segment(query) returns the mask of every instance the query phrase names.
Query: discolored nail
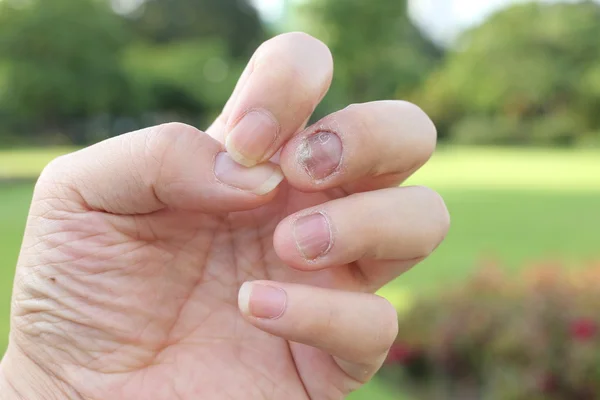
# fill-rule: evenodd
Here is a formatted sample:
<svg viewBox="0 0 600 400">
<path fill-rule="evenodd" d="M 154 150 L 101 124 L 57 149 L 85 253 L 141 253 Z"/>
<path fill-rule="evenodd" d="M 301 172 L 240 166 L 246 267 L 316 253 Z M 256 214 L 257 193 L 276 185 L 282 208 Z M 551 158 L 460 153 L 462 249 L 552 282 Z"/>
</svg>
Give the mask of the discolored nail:
<svg viewBox="0 0 600 400">
<path fill-rule="evenodd" d="M 219 153 L 216 157 L 214 171 L 216 178 L 221 182 L 227 185 L 243 190 L 248 191 L 260 196 L 265 195 L 273 191 L 282 181 L 284 177 L 279 166 L 271 163 L 267 163 L 248 168 L 241 165 L 236 162 L 226 153 Z"/>
<path fill-rule="evenodd" d="M 293 232 L 297 247 L 303 257 L 309 260 L 313 260 L 327 253 L 332 245 L 332 234 L 330 225 L 326 217 L 320 213 L 311 215 L 300 218 L 296 221 L 293 228 Z"/>
<path fill-rule="evenodd" d="M 266 111 L 251 111 L 242 118 L 228 134 L 226 140 L 226 146 L 227 150 L 234 160 L 247 167 L 251 167 L 261 162 L 269 149 L 275 141 L 278 134 L 279 126 L 276 120 Z"/>
<path fill-rule="evenodd" d="M 298 161 L 305 169 L 312 178 L 318 180 L 323 179 L 334 173 L 341 163 L 343 148 L 342 142 L 338 136 L 331 132 L 324 131 L 306 138 L 300 147 L 297 155 Z"/>
<path fill-rule="evenodd" d="M 240 289 L 238 297 L 238 304 L 240 309 L 244 314 L 258 318 L 265 319 L 276 319 L 281 317 L 285 311 L 287 303 L 287 294 L 283 289 L 276 287 L 257 283 L 245 282 Z"/>
</svg>

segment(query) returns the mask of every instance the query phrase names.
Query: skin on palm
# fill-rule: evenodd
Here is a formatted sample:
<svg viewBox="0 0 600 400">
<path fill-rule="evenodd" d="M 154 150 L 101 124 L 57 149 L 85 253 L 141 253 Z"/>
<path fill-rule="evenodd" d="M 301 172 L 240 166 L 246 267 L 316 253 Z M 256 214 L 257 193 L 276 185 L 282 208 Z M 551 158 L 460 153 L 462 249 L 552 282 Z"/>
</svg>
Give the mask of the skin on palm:
<svg viewBox="0 0 600 400">
<path fill-rule="evenodd" d="M 182 124 L 169 124 L 112 139 L 53 162 L 42 174 L 35 193 L 15 281 L 10 349 L 2 364 L 5 386 L 29 399 L 61 398 L 110 399 L 224 399 L 340 399 L 370 379 L 380 366 L 397 332 L 396 312 L 385 300 L 370 294 L 432 252 L 447 232 L 448 214 L 438 195 L 425 188 L 393 188 L 427 161 L 435 145 L 435 128 L 418 107 L 400 102 L 381 102 L 349 107 L 304 130 L 304 124 L 328 88 L 332 74 L 331 56 L 323 44 L 301 33 L 274 38 L 259 48 L 219 119 L 205 134 Z M 298 236 L 299 222 L 316 215 L 325 217 L 329 243 L 314 257 L 308 257 Z M 276 287 L 283 295 L 281 314 L 267 317 L 254 315 L 270 299 L 257 297 L 263 286 Z M 259 110 L 259 117 L 238 127 L 251 110 Z M 315 178 L 310 161 L 330 175 Z M 17 360 L 28 360 L 31 369 L 16 368 Z M 51 387 L 58 395 L 40 394 L 40 387 Z M 27 376 L 43 375 L 42 386 Z M 342 148 L 335 169 L 330 162 Z M 316 147 L 307 154 L 307 142 Z M 247 166 L 239 168 L 230 157 Z M 326 141 L 322 132 L 333 132 Z"/>
<path fill-rule="evenodd" d="M 287 343 L 263 332 L 244 321 L 237 308 L 238 289 L 245 280 L 271 279 L 272 271 L 287 269 L 292 276 L 286 280 L 301 281 L 300 274 L 283 265 L 272 249 L 273 230 L 288 205 L 277 199 L 264 210 L 215 217 L 190 213 L 175 215 L 142 216 L 130 219 L 131 226 L 122 226 L 94 213 L 67 215 L 65 221 L 52 218 L 53 224 L 38 224 L 50 230 L 38 232 L 32 244 L 25 243 L 17 282 L 24 285 L 17 292 L 23 294 L 15 314 L 16 330 L 26 337 L 23 343 L 17 342 L 18 347 L 31 348 L 29 337 L 36 338 L 43 332 L 45 348 L 30 355 L 39 365 L 53 364 L 60 360 L 75 367 L 68 381 L 91 381 L 98 374 L 112 376 L 106 393 L 79 391 L 89 398 L 115 396 L 127 398 L 147 390 L 149 398 L 159 398 L 155 387 L 135 384 L 139 378 L 153 383 L 152 374 L 158 378 L 172 375 L 168 381 L 183 381 L 192 393 L 206 393 L 212 385 L 215 396 L 231 386 L 230 380 L 248 380 L 244 390 L 254 388 L 260 393 L 279 392 L 273 383 L 289 381 L 298 387 L 292 393 L 303 392 Z M 328 285 L 334 278 L 329 270 L 316 274 L 323 278 L 320 284 Z M 227 371 L 222 382 L 210 376 L 213 370 Z M 196 366 L 186 371 L 170 368 L 180 363 Z M 83 380 L 80 365 L 84 366 L 90 376 Z M 27 282 L 32 270 L 36 270 L 35 282 Z M 265 224 L 263 214 L 276 216 Z M 149 231 L 158 233 L 151 238 L 142 238 Z M 274 371 L 282 375 L 265 380 Z M 45 310 L 44 321 L 38 320 L 38 315 Z M 310 280 L 314 285 L 318 281 L 312 276 Z M 63 332 L 77 332 L 67 336 Z"/>
</svg>

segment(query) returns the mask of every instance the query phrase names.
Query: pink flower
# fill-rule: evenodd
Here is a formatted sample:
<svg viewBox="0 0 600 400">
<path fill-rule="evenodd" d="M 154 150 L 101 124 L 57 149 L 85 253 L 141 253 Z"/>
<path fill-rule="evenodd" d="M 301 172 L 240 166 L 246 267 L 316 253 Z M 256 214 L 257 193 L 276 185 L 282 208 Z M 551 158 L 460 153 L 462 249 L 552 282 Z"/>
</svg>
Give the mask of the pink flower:
<svg viewBox="0 0 600 400">
<path fill-rule="evenodd" d="M 416 353 L 413 349 L 403 344 L 397 343 L 391 348 L 389 352 L 386 360 L 386 364 L 395 364 L 397 363 L 402 364 L 406 364 L 412 360 Z"/>
<path fill-rule="evenodd" d="M 541 377 L 539 384 L 540 388 L 543 393 L 551 393 L 555 392 L 558 388 L 558 380 L 555 375 L 550 374 L 548 374 Z"/>
<path fill-rule="evenodd" d="M 579 319 L 572 322 L 570 326 L 570 331 L 571 337 L 579 341 L 588 341 L 594 339 L 597 334 L 598 328 L 595 322 L 589 319 Z"/>
</svg>

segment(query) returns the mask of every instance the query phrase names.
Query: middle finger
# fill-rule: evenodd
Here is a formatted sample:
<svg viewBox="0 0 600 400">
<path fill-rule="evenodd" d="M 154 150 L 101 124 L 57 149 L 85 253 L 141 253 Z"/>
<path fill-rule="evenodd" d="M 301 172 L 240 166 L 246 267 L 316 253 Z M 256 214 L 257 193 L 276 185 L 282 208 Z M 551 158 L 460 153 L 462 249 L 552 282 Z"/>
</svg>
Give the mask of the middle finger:
<svg viewBox="0 0 600 400">
<path fill-rule="evenodd" d="M 430 157 L 435 149 L 437 133 L 434 125 L 427 115 L 418 107 L 410 103 L 399 101 L 382 101 L 355 105 L 328 116 L 297 135 L 284 146 L 281 156 L 281 166 L 289 182 L 299 190 L 311 192 L 340 187 L 348 193 L 369 191 L 398 185 L 424 164 Z"/>
</svg>

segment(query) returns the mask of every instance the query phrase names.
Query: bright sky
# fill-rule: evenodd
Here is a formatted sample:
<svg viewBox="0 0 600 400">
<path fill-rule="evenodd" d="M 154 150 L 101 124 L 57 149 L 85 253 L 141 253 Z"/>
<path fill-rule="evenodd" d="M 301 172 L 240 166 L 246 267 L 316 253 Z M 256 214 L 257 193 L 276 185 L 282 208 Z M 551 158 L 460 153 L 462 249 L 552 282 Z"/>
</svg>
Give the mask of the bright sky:
<svg viewBox="0 0 600 400">
<path fill-rule="evenodd" d="M 270 21 L 275 21 L 282 16 L 284 9 L 284 0 L 251 0 L 262 14 L 264 18 Z"/>
<path fill-rule="evenodd" d="M 410 0 L 410 6 L 411 12 L 416 21 L 424 28 L 429 31 L 432 36 L 442 42 L 450 42 L 464 29 L 483 22 L 489 15 L 500 9 L 512 4 L 525 2 L 530 0 Z M 540 0 L 538 1 L 553 2 L 557 1 L 570 2 L 575 2 L 579 0 Z"/>
<path fill-rule="evenodd" d="M 479 23 L 492 13 L 513 3 L 523 2 L 523 0 L 411 0 L 410 5 L 410 9 L 413 16 L 421 26 L 429 31 L 435 38 L 446 42 L 452 40 L 461 30 Z"/>
<path fill-rule="evenodd" d="M 523 2 L 527 0 L 410 0 L 410 10 L 417 23 L 429 32 L 435 38 L 443 42 L 449 42 L 464 29 L 479 23 L 495 11 L 514 3 Z M 283 5 L 285 0 L 253 0 L 265 18 L 269 20 L 277 20 L 282 14 L 284 9 Z M 291 2 L 300 0 L 286 0 Z"/>
</svg>

